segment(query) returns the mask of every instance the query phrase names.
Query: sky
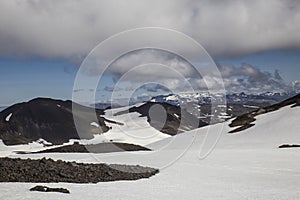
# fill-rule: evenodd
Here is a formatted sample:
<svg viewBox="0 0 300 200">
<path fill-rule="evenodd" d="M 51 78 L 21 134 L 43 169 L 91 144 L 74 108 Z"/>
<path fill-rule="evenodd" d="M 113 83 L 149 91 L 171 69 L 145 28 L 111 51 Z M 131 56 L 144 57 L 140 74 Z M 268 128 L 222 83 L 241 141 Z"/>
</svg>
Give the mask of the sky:
<svg viewBox="0 0 300 200">
<path fill-rule="evenodd" d="M 287 91 L 293 88 L 300 88 L 300 33 L 300 2 L 295 0 L 253 1 L 236 1 L 232 0 L 218 1 L 202 1 L 184 0 L 175 2 L 171 0 L 159 1 L 131 0 L 127 1 L 117 0 L 112 1 L 96 0 L 85 1 L 69 0 L 56 1 L 44 0 L 2 0 L 0 4 L 0 106 L 5 106 L 39 97 L 48 97 L 60 99 L 71 99 L 74 93 L 95 93 L 95 102 L 108 101 L 113 90 L 121 99 L 128 93 L 133 93 L 138 96 L 156 95 L 172 91 L 189 91 L 183 82 L 187 80 L 192 87 L 200 90 L 206 88 L 205 84 L 209 84 L 211 88 L 219 86 L 220 81 L 224 83 L 226 91 L 256 93 L 270 91 Z M 104 75 L 96 88 L 74 86 L 75 79 L 81 72 L 89 79 L 94 80 L 99 71 L 104 70 L 104 66 L 96 62 L 92 65 L 93 69 L 86 72 L 80 70 L 85 63 L 92 60 L 91 51 L 100 52 L 99 44 L 114 35 L 126 31 L 145 27 L 159 27 L 163 29 L 174 30 L 174 35 L 167 36 L 162 32 L 150 35 L 145 34 L 125 38 L 114 45 L 106 46 L 106 53 L 112 55 L 120 49 L 137 45 L 141 36 L 150 44 L 155 44 L 173 41 L 174 45 L 169 51 L 154 48 L 150 49 L 132 50 L 116 57 L 105 71 Z M 187 58 L 198 59 L 205 55 L 205 62 L 211 56 L 223 78 L 215 77 L 213 72 L 196 76 L 193 67 Z M 185 35 L 200 44 L 203 48 L 201 54 L 194 55 L 192 49 L 185 40 L 177 39 L 175 32 Z M 185 58 L 173 52 L 173 48 L 178 52 L 184 52 Z M 211 60 L 208 66 L 215 64 Z M 148 84 L 154 82 L 160 85 Z M 209 83 L 202 80 L 211 80 Z M 140 64 L 145 66 L 137 68 Z"/>
</svg>

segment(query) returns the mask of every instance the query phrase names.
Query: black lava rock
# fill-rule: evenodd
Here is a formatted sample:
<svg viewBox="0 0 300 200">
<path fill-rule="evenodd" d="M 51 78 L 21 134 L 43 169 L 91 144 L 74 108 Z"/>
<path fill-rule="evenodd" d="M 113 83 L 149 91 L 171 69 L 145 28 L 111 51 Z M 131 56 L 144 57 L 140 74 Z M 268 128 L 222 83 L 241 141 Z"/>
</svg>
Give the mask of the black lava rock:
<svg viewBox="0 0 300 200">
<path fill-rule="evenodd" d="M 124 180 L 136 180 L 144 178 L 148 178 L 158 173 L 160 171 L 154 168 L 126 165 L 108 165 L 103 163 L 99 164 L 87 164 L 72 162 L 66 162 L 61 160 L 53 161 L 55 160 L 45 158 L 37 160 L 27 159 L 0 158 L 0 182 L 30 182 L 47 183 L 51 182 L 86 183 L 93 183 Z"/>
<path fill-rule="evenodd" d="M 47 192 L 56 192 L 68 194 L 71 192 L 67 189 L 63 188 L 52 188 L 45 186 L 36 186 L 32 188 L 31 187 L 30 191 Z"/>
</svg>

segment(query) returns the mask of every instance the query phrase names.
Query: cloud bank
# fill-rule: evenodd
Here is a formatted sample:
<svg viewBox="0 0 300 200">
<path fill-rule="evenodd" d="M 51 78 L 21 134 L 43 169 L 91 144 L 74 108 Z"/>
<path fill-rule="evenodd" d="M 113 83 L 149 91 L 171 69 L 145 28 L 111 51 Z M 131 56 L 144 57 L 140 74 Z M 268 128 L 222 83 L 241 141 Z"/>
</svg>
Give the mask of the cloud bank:
<svg viewBox="0 0 300 200">
<path fill-rule="evenodd" d="M 234 1 L 230 0 L 224 1 L 210 1 L 206 0 L 200 1 L 186 0 L 180 1 L 166 0 L 162 1 L 158 0 L 147 1 L 143 0 L 130 0 L 126 1 L 120 0 L 111 1 L 97 0 L 82 1 L 76 0 L 53 1 L 35 0 L 20 1 L 16 0 L 5 0 L 0 2 L 0 57 L 13 56 L 38 56 L 48 58 L 81 59 L 100 42 L 112 35 L 125 30 L 139 27 L 154 26 L 175 29 L 191 36 L 204 46 L 213 57 L 220 57 L 237 56 L 266 50 L 300 48 L 300 2 L 292 0 L 281 1 L 283 0 L 263 1 L 259 0 L 247 1 Z"/>
<path fill-rule="evenodd" d="M 193 67 L 192 65 L 182 58 L 169 52 L 158 50 L 149 49 L 131 52 L 119 58 L 111 64 L 106 72 L 112 76 L 116 85 L 115 89 L 111 86 L 106 88 L 105 91 L 115 92 L 124 91 L 130 91 L 133 87 L 128 87 L 128 83 L 133 84 L 146 84 L 140 88 L 148 92 L 165 92 L 170 93 L 170 91 L 177 92 L 195 92 L 193 91 L 187 91 L 188 88 L 196 91 L 203 90 L 207 90 L 207 88 L 216 89 L 220 88 L 220 84 L 224 83 L 225 88 L 229 93 L 244 92 L 250 93 L 273 92 L 286 92 L 300 87 L 299 82 L 289 83 L 285 82 L 280 74 L 279 70 L 274 70 L 273 73 L 261 70 L 261 67 L 245 63 L 240 65 L 240 66 L 217 64 L 217 67 L 221 75 L 221 77 L 216 74 L 209 66 L 203 70 L 204 74 L 199 74 Z M 155 65 L 155 63 L 162 63 L 165 65 Z"/>
</svg>

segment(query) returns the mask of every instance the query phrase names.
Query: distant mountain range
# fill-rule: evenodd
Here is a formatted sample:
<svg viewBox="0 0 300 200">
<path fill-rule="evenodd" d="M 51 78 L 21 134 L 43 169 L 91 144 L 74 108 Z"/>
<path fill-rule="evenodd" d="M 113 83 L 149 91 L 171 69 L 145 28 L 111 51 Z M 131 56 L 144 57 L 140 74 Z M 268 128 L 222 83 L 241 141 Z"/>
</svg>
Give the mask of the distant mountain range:
<svg viewBox="0 0 300 200">
<path fill-rule="evenodd" d="M 294 96 L 298 93 L 293 92 L 287 93 L 278 93 L 268 92 L 259 94 L 255 94 L 237 93 L 227 94 L 224 98 L 224 94 L 216 93 L 216 94 L 205 92 L 202 93 L 188 93 L 174 94 L 162 95 L 153 97 L 150 101 L 153 102 L 165 102 L 170 104 L 175 105 L 181 106 L 189 103 L 192 102 L 200 104 L 209 104 L 214 100 L 222 98 L 222 99 L 226 98 L 227 103 L 243 104 L 243 105 L 250 102 L 259 104 L 261 103 L 265 103 L 274 104 Z"/>
<path fill-rule="evenodd" d="M 208 123 L 215 123 L 222 122 L 226 120 L 260 108 L 272 105 L 280 102 L 291 97 L 297 94 L 293 92 L 287 93 L 273 93 L 269 92 L 260 94 L 252 94 L 238 93 L 228 94 L 225 96 L 222 94 L 211 94 L 207 92 L 202 93 L 198 93 L 192 94 L 193 93 L 161 95 L 154 97 L 150 100 L 152 102 L 169 103 L 169 104 L 178 106 Z M 223 103 L 220 103 L 213 108 L 212 106 L 212 102 L 221 102 L 225 99 L 227 101 Z"/>
<path fill-rule="evenodd" d="M 207 104 L 211 104 L 212 100 L 222 99 L 226 99 L 227 104 L 235 104 L 246 105 L 251 104 L 248 106 L 257 106 L 259 107 L 274 104 L 294 96 L 299 93 L 294 92 L 290 92 L 282 93 L 269 92 L 258 94 L 235 93 L 227 94 L 224 98 L 224 94 L 217 93 L 215 94 L 206 92 L 192 93 L 186 93 L 172 94 L 160 95 L 152 97 L 147 96 L 135 98 L 131 98 L 129 102 L 129 106 L 144 102 L 155 102 L 166 103 L 177 106 L 186 107 L 184 108 L 190 107 L 189 104 L 200 105 Z M 125 105 L 116 103 L 109 102 L 105 102 L 93 104 L 89 106 L 95 107 L 99 109 L 103 109 L 118 108 L 123 106 L 127 106 L 128 102 L 129 101 L 121 100 L 127 103 Z"/>
</svg>

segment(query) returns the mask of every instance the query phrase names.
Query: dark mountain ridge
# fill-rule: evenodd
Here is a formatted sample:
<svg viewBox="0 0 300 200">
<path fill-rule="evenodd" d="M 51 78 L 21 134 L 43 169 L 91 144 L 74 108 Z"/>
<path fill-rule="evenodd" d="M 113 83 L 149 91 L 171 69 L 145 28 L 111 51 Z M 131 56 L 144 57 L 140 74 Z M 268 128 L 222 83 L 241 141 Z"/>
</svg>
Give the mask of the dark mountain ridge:
<svg viewBox="0 0 300 200">
<path fill-rule="evenodd" d="M 28 102 L 20 103 L 14 105 L 0 112 L 0 137 L 4 143 L 7 145 L 26 144 L 30 142 L 35 141 L 41 138 L 53 144 L 61 144 L 67 142 L 71 139 L 89 139 L 93 138 L 93 134 L 106 132 L 110 129 L 105 123 L 105 118 L 98 116 L 104 113 L 103 110 L 96 109 L 98 120 L 99 128 L 90 125 L 92 118 L 91 114 L 92 108 L 85 107 L 78 104 L 74 104 L 79 111 L 78 118 L 82 124 L 80 128 L 84 130 L 85 135 L 78 135 L 73 118 L 72 109 L 72 102 L 70 101 L 55 100 L 47 98 L 37 98 Z"/>
</svg>

